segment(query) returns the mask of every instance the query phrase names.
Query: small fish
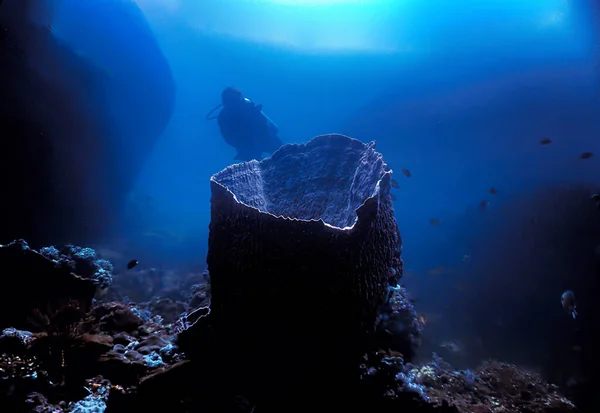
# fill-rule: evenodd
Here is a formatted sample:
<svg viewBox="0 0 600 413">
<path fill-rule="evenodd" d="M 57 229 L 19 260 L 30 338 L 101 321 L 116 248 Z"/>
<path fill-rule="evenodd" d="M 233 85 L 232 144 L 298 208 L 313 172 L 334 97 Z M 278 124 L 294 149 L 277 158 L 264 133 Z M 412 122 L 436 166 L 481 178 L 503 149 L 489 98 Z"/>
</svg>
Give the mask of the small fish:
<svg viewBox="0 0 600 413">
<path fill-rule="evenodd" d="M 552 140 L 549 138 L 544 138 L 540 141 L 540 145 L 547 145 L 552 143 Z"/>
<path fill-rule="evenodd" d="M 444 273 L 445 271 L 445 267 L 443 266 L 438 266 L 437 268 L 429 270 L 428 273 L 428 275 L 440 275 Z"/>
<path fill-rule="evenodd" d="M 394 201 L 398 200 L 397 199 L 395 195 L 391 193 L 389 195 L 391 200 Z"/>
<path fill-rule="evenodd" d="M 398 183 L 395 179 L 391 179 L 391 186 L 394 188 L 398 189 L 400 187 Z"/>
<path fill-rule="evenodd" d="M 418 314 L 417 317 L 417 321 L 423 325 L 427 325 L 440 322 L 444 319 L 444 313 L 428 313 L 426 314 Z"/>
<path fill-rule="evenodd" d="M 584 160 L 589 159 L 595 155 L 591 152 L 585 152 L 580 155 L 580 159 Z"/>
<path fill-rule="evenodd" d="M 393 350 L 388 348 L 388 354 L 392 357 L 397 357 L 404 358 L 403 353 Z"/>
<path fill-rule="evenodd" d="M 462 261 L 463 263 L 467 263 L 471 261 L 471 256 L 466 254 L 462 257 Z"/>
<path fill-rule="evenodd" d="M 429 222 L 431 226 L 436 226 L 440 224 L 440 220 L 437 218 L 431 218 Z"/>
<path fill-rule="evenodd" d="M 489 200 L 484 200 L 480 202 L 479 207 L 482 210 L 484 210 L 489 206 L 490 202 Z"/>
<path fill-rule="evenodd" d="M 138 260 L 134 260 L 136 259 L 129 261 L 127 265 L 127 269 L 130 270 L 139 264 Z"/>
<path fill-rule="evenodd" d="M 95 298 L 100 298 L 106 295 L 108 290 L 108 288 L 98 288 L 95 295 Z"/>
<path fill-rule="evenodd" d="M 490 193 L 490 194 L 494 195 L 498 193 L 496 192 L 498 192 L 496 188 L 492 187 L 491 187 L 489 191 Z"/>
<path fill-rule="evenodd" d="M 411 177 L 411 173 L 410 170 L 406 169 L 402 169 L 401 171 L 403 175 L 404 174 L 407 177 Z"/>
<path fill-rule="evenodd" d="M 389 348 L 387 350 L 381 349 L 379 349 L 376 354 L 382 357 L 404 357 L 403 354 L 397 351 L 396 351 Z"/>
<path fill-rule="evenodd" d="M 574 319 L 578 318 L 577 317 L 576 304 L 575 296 L 574 292 L 570 290 L 566 290 L 561 297 L 561 303 L 563 308 L 567 313 L 571 314 Z"/>
<path fill-rule="evenodd" d="M 453 353 L 458 353 L 462 350 L 460 345 L 455 341 L 445 341 L 438 345 L 443 348 L 444 348 Z"/>
</svg>

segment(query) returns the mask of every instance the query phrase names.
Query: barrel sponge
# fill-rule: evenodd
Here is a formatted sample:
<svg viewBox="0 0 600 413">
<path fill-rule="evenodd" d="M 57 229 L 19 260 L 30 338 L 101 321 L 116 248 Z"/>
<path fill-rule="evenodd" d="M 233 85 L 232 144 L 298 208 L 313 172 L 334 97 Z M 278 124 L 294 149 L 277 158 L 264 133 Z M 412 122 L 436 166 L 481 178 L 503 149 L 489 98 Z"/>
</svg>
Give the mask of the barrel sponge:
<svg viewBox="0 0 600 413">
<path fill-rule="evenodd" d="M 358 351 L 358 343 L 374 329 L 378 311 L 388 298 L 388 286 L 398 284 L 402 271 L 401 240 L 390 197 L 391 172 L 372 142 L 367 144 L 339 134 L 317 136 L 306 144 L 285 144 L 269 158 L 232 165 L 211 177 L 211 216 L 207 262 L 212 284 L 211 323 L 214 332 L 239 352 L 274 351 L 285 348 L 284 353 L 300 347 L 307 356 L 315 349 L 323 347 Z"/>
</svg>

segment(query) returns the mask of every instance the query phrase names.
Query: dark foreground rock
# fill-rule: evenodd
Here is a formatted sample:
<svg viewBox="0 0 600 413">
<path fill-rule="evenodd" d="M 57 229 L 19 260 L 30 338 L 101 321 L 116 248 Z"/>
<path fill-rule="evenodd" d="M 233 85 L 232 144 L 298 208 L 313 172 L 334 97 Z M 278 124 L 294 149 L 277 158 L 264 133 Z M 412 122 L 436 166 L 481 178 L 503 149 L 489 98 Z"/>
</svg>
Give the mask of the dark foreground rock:
<svg viewBox="0 0 600 413">
<path fill-rule="evenodd" d="M 11 327 L 23 329 L 33 329 L 47 323 L 48 319 L 54 317 L 64 308 L 72 307 L 75 311 L 68 317 L 76 317 L 76 312 L 89 310 L 97 289 L 110 285 L 112 266 L 108 261 L 95 259 L 95 254 L 92 249 L 69 246 L 60 251 L 53 247 L 43 248 L 39 252 L 31 249 L 24 240 L 19 240 L 6 245 L 0 245 L 0 269 L 6 286 L 11 286 L 0 290 L 0 329 Z"/>
<path fill-rule="evenodd" d="M 0 411 L 42 411 L 40 407 L 53 408 L 53 412 L 71 411 L 78 405 L 105 405 L 109 392 L 124 393 L 144 382 L 144 377 L 178 362 L 182 359 L 171 342 L 173 337 L 168 327 L 153 318 L 147 319 L 137 315 L 138 309 L 121 303 L 106 303 L 96 306 L 81 318 L 63 327 L 53 318 L 43 332 L 33 333 L 10 328 L 4 330 L 0 337 Z"/>
<path fill-rule="evenodd" d="M 177 362 L 180 358 L 172 343 L 175 329 L 163 323 L 161 316 L 154 316 L 130 304 L 110 302 L 100 303 L 93 299 L 95 295 L 109 287 L 112 280 L 112 265 L 108 261 L 98 258 L 94 249 L 68 245 L 60 248 L 46 247 L 36 251 L 30 248 L 25 241 L 19 240 L 0 247 L 0 270 L 12 287 L 3 289 L 0 303 L 0 411 L 28 411 L 30 405 L 48 404 L 54 406 L 55 411 L 69 410 L 79 400 L 90 397 L 85 403 L 104 402 L 109 389 L 123 391 L 127 387 L 138 384 L 141 378 L 155 370 Z M 101 396 L 89 390 L 97 385 L 97 390 L 106 389 Z"/>
</svg>

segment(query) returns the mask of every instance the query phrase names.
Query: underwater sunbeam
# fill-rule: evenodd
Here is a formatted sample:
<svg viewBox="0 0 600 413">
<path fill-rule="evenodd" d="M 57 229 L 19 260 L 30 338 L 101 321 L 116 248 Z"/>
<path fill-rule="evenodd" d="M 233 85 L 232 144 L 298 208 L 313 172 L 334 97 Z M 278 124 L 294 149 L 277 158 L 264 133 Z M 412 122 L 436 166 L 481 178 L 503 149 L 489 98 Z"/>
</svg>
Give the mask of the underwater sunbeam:
<svg viewBox="0 0 600 413">
<path fill-rule="evenodd" d="M 256 0 L 259 2 L 288 5 L 299 6 L 316 6 L 337 5 L 360 4 L 371 4 L 381 2 L 381 0 Z"/>
<path fill-rule="evenodd" d="M 504 43 L 516 38 L 520 39 L 519 51 L 531 46 L 535 52 L 543 42 L 560 48 L 578 36 L 572 11 L 574 6 L 562 0 L 533 0 L 526 2 L 511 0 L 463 0 L 459 8 L 453 3 L 440 2 L 433 6 L 412 0 L 228 0 L 200 2 L 191 0 L 134 0 L 147 12 L 156 16 L 155 21 L 167 19 L 179 20 L 202 35 L 212 35 L 314 54 L 346 53 L 427 56 L 438 53 L 473 48 L 502 48 Z M 550 41 L 549 32 L 558 37 Z"/>
</svg>

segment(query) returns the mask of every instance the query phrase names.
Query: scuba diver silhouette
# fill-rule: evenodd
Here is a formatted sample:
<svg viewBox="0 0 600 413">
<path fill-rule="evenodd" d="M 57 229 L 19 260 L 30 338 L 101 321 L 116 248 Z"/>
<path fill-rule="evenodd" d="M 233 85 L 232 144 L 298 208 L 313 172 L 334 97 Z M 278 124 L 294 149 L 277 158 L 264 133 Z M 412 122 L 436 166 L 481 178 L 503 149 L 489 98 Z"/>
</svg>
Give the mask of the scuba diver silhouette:
<svg viewBox="0 0 600 413">
<path fill-rule="evenodd" d="M 265 152 L 271 154 L 284 144 L 278 136 L 278 126 L 262 112 L 262 105 L 257 105 L 248 98 L 244 97 L 241 91 L 232 87 L 227 87 L 221 92 L 222 103 L 211 110 L 206 116 L 207 120 L 217 119 L 220 132 L 225 142 L 237 150 L 234 160 L 247 161 L 253 159 L 259 160 Z M 211 115 L 222 106 L 221 112 L 216 116 Z"/>
</svg>

